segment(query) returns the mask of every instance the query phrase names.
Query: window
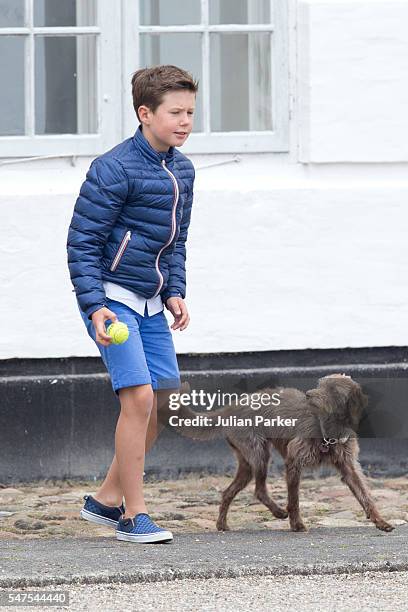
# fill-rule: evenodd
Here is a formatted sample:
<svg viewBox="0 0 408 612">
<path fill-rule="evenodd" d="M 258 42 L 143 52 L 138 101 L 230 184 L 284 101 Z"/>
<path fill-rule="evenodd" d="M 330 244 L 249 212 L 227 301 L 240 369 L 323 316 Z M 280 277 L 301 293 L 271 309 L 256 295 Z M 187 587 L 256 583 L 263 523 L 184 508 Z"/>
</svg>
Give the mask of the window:
<svg viewBox="0 0 408 612">
<path fill-rule="evenodd" d="M 0 0 L 0 77 L 2 85 L 0 93 L 0 157 L 22 157 L 46 155 L 98 155 L 135 131 L 137 123 L 131 101 L 130 78 L 138 67 L 166 63 L 176 64 L 192 72 L 200 82 L 194 130 L 182 151 L 193 153 L 264 151 L 288 151 L 288 98 L 287 21 L 286 0 Z"/>
<path fill-rule="evenodd" d="M 97 154 L 121 138 L 120 122 L 114 119 L 121 104 L 120 92 L 121 84 L 119 67 L 121 62 L 120 41 L 120 7 L 106 0 L 0 0 L 0 77 L 2 85 L 0 96 L 0 156 L 64 155 Z"/>
<path fill-rule="evenodd" d="M 176 64 L 190 71 L 200 82 L 200 90 L 197 102 L 194 131 L 183 148 L 185 152 L 288 151 L 288 62 L 286 1 L 282 0 L 141 0 L 128 6 L 128 20 L 138 23 L 133 34 L 134 56 L 139 57 L 139 67 L 165 63 Z"/>
</svg>

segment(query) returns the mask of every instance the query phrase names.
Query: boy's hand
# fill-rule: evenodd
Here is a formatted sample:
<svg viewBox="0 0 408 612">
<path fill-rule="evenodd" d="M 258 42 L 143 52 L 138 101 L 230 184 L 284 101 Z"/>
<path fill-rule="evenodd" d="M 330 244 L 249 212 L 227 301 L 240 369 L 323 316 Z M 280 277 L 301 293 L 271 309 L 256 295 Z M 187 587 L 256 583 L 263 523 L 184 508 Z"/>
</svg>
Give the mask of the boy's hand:
<svg viewBox="0 0 408 612">
<path fill-rule="evenodd" d="M 176 330 L 179 328 L 181 332 L 188 326 L 190 319 L 184 300 L 180 297 L 171 297 L 166 300 L 166 305 L 168 309 L 174 317 L 174 322 L 171 326 L 171 329 Z"/>
<path fill-rule="evenodd" d="M 93 313 L 91 317 L 95 329 L 96 337 L 96 341 L 104 346 L 109 346 L 112 342 L 112 338 L 106 333 L 105 328 L 105 321 L 109 319 L 113 323 L 118 321 L 117 315 L 112 311 L 106 307 L 103 307 Z"/>
</svg>

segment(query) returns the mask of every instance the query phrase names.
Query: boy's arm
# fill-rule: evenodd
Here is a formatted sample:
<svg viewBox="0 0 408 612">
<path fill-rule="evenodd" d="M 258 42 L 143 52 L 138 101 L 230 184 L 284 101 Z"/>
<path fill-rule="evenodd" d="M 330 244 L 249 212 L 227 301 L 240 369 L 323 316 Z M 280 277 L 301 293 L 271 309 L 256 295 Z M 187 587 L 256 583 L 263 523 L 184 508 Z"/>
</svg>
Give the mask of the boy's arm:
<svg viewBox="0 0 408 612">
<path fill-rule="evenodd" d="M 92 313 L 106 305 L 106 296 L 103 288 L 100 265 L 103 248 L 107 241 L 128 194 L 128 177 L 121 163 L 113 158 L 97 158 L 90 166 L 76 202 L 68 233 L 67 243 L 68 263 L 71 280 L 81 309 L 91 318 Z"/>
<path fill-rule="evenodd" d="M 186 290 L 186 269 L 185 265 L 186 257 L 186 243 L 191 216 L 192 205 L 193 201 L 193 191 L 194 177 L 191 189 L 184 205 L 180 227 L 180 231 L 171 260 L 169 267 L 169 277 L 167 287 L 160 294 L 164 304 L 169 297 L 180 297 L 185 298 Z"/>
</svg>

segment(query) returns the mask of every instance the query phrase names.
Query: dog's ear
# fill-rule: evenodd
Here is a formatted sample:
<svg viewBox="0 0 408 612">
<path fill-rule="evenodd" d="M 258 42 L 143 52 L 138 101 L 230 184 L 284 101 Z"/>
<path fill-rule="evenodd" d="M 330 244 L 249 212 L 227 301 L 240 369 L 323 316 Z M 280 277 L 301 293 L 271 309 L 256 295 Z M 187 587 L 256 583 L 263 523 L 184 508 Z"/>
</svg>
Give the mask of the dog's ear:
<svg viewBox="0 0 408 612">
<path fill-rule="evenodd" d="M 359 384 L 349 378 L 333 378 L 330 383 L 330 388 L 335 395 L 343 404 L 347 409 L 353 421 L 358 423 L 362 415 L 363 410 L 365 409 L 368 403 L 368 397 L 363 393 Z"/>
<path fill-rule="evenodd" d="M 353 421 L 358 424 L 360 422 L 363 412 L 367 408 L 369 399 L 367 395 L 363 393 L 360 386 L 357 385 L 351 389 L 348 399 L 348 407 L 350 415 Z"/>
</svg>

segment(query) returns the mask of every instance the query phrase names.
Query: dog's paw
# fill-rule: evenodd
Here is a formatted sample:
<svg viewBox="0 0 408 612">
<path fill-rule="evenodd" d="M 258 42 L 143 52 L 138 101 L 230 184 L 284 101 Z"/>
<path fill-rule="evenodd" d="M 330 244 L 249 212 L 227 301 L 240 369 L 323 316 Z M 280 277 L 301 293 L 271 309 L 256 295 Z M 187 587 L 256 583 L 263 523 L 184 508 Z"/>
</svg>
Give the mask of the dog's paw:
<svg viewBox="0 0 408 612">
<path fill-rule="evenodd" d="M 291 524 L 291 530 L 295 532 L 307 532 L 308 530 L 307 528 L 302 521 L 298 521 Z"/>
<path fill-rule="evenodd" d="M 276 518 L 281 519 L 285 519 L 288 517 L 288 513 L 286 509 L 279 507 L 272 512 L 272 513 Z"/>
<path fill-rule="evenodd" d="M 395 528 L 394 526 L 390 524 L 383 520 L 379 520 L 375 522 L 375 526 L 380 530 L 387 532 L 390 532 L 394 530 Z"/>
</svg>

